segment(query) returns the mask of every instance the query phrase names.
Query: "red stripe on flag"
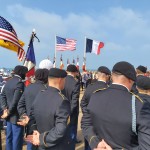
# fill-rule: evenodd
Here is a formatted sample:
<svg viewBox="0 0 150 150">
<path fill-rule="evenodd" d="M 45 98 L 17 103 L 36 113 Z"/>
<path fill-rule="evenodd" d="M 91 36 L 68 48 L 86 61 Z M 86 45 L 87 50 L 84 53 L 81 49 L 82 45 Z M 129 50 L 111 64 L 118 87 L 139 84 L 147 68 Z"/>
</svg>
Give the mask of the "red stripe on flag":
<svg viewBox="0 0 150 150">
<path fill-rule="evenodd" d="M 104 47 L 104 43 L 102 42 L 100 42 L 98 47 L 97 54 L 98 56 L 100 53 L 100 49 Z"/>
<path fill-rule="evenodd" d="M 32 68 L 27 72 L 26 77 L 34 76 L 35 71 L 35 67 Z"/>
<path fill-rule="evenodd" d="M 19 39 L 15 36 L 15 35 L 10 32 L 6 31 L 8 30 L 0 29 L 0 33 L 1 31 L 3 33 L 11 36 L 17 40 Z"/>
<path fill-rule="evenodd" d="M 27 79 L 25 83 L 26 87 L 27 86 L 32 83 L 31 82 L 30 80 L 32 75 L 33 77 L 35 73 L 35 67 L 33 67 L 33 68 L 29 70 L 26 74 Z"/>
</svg>

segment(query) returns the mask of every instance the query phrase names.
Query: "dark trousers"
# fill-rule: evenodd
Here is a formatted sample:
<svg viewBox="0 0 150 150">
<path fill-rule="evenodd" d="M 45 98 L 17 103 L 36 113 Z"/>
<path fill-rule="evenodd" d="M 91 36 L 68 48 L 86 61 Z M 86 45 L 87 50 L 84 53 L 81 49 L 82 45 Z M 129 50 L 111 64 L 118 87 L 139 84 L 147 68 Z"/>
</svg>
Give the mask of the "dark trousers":
<svg viewBox="0 0 150 150">
<path fill-rule="evenodd" d="M 2 140 L 1 135 L 1 131 L 3 128 L 3 122 L 4 121 L 0 120 L 0 150 L 2 150 Z"/>
<path fill-rule="evenodd" d="M 75 126 L 74 125 L 71 125 L 69 126 L 70 130 L 71 142 L 72 140 L 71 144 L 72 142 L 71 146 L 71 150 L 75 150 L 76 137 L 76 133 Z"/>
<path fill-rule="evenodd" d="M 7 122 L 7 127 L 6 142 L 6 150 L 22 150 L 23 142 L 23 131 L 24 131 L 23 127 L 13 124 L 9 122 Z"/>
<path fill-rule="evenodd" d="M 84 150 L 91 150 L 91 149 L 87 140 L 85 139 L 84 138 L 84 143 L 85 147 Z"/>
<path fill-rule="evenodd" d="M 2 145 L 1 132 L 1 128 L 0 130 L 0 150 L 2 150 Z"/>
<path fill-rule="evenodd" d="M 37 150 L 38 148 L 31 143 L 29 142 L 27 142 L 27 150 Z"/>
</svg>

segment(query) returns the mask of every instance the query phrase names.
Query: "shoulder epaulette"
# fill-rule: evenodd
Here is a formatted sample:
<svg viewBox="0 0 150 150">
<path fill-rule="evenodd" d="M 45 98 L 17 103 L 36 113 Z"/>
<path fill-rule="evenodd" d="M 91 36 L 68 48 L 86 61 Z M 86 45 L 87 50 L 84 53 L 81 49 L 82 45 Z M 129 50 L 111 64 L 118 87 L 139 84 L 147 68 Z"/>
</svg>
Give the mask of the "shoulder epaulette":
<svg viewBox="0 0 150 150">
<path fill-rule="evenodd" d="M 129 92 L 136 97 L 139 101 L 143 103 L 143 100 L 137 95 L 132 92 Z"/>
<path fill-rule="evenodd" d="M 108 88 L 99 88 L 101 89 L 97 89 L 97 90 L 92 93 L 94 93 L 105 90 L 106 89 Z"/>
<path fill-rule="evenodd" d="M 64 101 L 65 97 L 60 91 L 59 94 L 62 98 Z"/>
</svg>

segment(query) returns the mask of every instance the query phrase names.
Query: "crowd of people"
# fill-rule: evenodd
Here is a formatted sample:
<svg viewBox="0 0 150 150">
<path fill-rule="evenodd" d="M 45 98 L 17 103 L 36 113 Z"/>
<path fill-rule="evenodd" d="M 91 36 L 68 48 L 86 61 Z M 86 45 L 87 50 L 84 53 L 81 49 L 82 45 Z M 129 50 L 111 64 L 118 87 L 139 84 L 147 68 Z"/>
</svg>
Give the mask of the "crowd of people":
<svg viewBox="0 0 150 150">
<path fill-rule="evenodd" d="M 30 85 L 25 86 L 24 82 L 28 69 L 24 66 L 19 65 L 14 68 L 13 72 L 9 78 L 4 80 L 1 73 L 0 97 L 1 111 L 1 119 L 6 120 L 6 150 L 22 150 L 24 139 L 27 143 L 27 150 L 75 150 L 76 143 L 78 142 L 77 135 L 79 109 L 80 105 L 83 114 L 81 122 L 81 126 L 84 137 L 84 150 L 120 150 L 150 150 L 150 82 L 149 73 L 146 67 L 140 65 L 135 69 L 133 65 L 124 61 L 115 63 L 111 71 L 105 66 L 100 66 L 96 72 L 87 72 L 80 73 L 76 66 L 72 64 L 68 65 L 66 70 L 55 68 L 50 65 L 43 65 L 38 69 L 36 70 L 34 79 Z M 80 87 L 84 92 L 81 102 L 79 104 Z"/>
</svg>

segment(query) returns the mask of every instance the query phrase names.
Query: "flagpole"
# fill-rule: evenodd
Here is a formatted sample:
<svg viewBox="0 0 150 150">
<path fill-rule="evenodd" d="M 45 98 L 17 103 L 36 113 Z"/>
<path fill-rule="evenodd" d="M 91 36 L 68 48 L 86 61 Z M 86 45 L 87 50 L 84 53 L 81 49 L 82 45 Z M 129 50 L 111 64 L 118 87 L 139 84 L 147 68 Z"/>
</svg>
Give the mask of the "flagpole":
<svg viewBox="0 0 150 150">
<path fill-rule="evenodd" d="M 86 36 L 85 36 L 84 49 L 84 58 L 86 58 Z"/>
<path fill-rule="evenodd" d="M 27 50 L 28 52 L 28 48 L 30 47 L 31 40 L 32 42 L 34 40 L 35 30 L 36 29 L 33 29 L 32 32 L 29 42 Z M 24 66 L 25 63 L 25 58 L 23 64 Z M 26 53 L 27 53 L 27 52 L 26 51 Z"/>
<path fill-rule="evenodd" d="M 86 36 L 85 36 L 84 49 L 84 63 L 86 66 Z"/>
</svg>

